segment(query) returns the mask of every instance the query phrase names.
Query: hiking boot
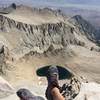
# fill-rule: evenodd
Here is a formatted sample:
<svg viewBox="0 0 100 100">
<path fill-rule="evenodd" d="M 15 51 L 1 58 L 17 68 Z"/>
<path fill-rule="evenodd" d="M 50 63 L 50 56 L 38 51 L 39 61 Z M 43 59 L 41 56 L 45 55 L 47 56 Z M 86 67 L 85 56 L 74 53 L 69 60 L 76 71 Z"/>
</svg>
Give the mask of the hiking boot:
<svg viewBox="0 0 100 100">
<path fill-rule="evenodd" d="M 48 82 L 48 86 L 46 92 L 46 96 L 48 100 L 53 100 L 51 93 L 51 91 L 54 87 L 58 87 L 56 88 L 60 89 L 58 82 L 59 77 L 59 73 L 57 67 L 54 65 L 53 65 L 49 67 L 48 72 L 47 78 Z"/>
<path fill-rule="evenodd" d="M 58 86 L 59 73 L 57 67 L 54 65 L 53 65 L 49 67 L 48 72 L 47 78 L 48 82 L 48 85 L 55 85 L 56 86 L 57 85 Z"/>
<path fill-rule="evenodd" d="M 22 100 L 28 100 L 30 98 L 34 98 L 34 96 L 29 90 L 22 88 L 23 89 L 19 89 L 16 93 L 18 97 Z"/>
<path fill-rule="evenodd" d="M 16 92 L 16 93 L 19 98 L 21 99 L 19 100 L 46 100 L 44 98 L 40 96 L 36 96 L 29 91 L 28 89 L 22 88 L 20 89 Z"/>
</svg>

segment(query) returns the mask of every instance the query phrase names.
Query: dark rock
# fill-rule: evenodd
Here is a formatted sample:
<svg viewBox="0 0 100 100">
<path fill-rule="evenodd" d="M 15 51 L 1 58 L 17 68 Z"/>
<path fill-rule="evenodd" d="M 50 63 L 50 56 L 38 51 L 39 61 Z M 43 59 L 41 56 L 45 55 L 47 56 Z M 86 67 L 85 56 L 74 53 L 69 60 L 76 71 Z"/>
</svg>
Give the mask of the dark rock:
<svg viewBox="0 0 100 100">
<path fill-rule="evenodd" d="M 73 77 L 70 81 L 69 83 L 66 83 L 62 86 L 61 91 L 62 94 L 65 98 L 65 100 L 72 100 L 79 94 L 81 86 L 81 82 L 75 77 Z"/>
</svg>

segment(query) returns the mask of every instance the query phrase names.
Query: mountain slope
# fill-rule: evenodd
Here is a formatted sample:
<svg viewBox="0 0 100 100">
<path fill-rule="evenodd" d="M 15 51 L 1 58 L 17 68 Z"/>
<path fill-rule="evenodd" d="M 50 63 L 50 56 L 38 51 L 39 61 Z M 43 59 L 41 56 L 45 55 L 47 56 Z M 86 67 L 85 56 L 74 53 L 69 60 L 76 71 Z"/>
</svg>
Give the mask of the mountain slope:
<svg viewBox="0 0 100 100">
<path fill-rule="evenodd" d="M 36 74 L 36 70 L 41 66 L 53 64 L 66 66 L 68 63 L 68 67 L 74 72 L 78 74 L 80 73 L 80 77 L 82 75 L 90 76 L 87 78 L 90 80 L 94 80 L 99 82 L 99 79 L 96 74 L 96 78 L 90 75 L 91 73 L 86 73 L 86 68 L 90 71 L 92 70 L 92 74 L 95 75 L 99 68 L 94 65 L 92 66 L 93 68 L 89 67 L 89 68 L 85 67 L 85 63 L 87 66 L 91 66 L 91 64 L 92 63 L 94 58 L 99 59 L 98 55 L 100 50 L 96 43 L 95 42 L 94 33 L 95 35 L 95 29 L 86 21 L 80 16 L 68 17 L 61 13 L 62 12 L 52 10 L 48 8 L 38 9 L 40 8 L 32 8 L 21 5 L 22 6 L 17 6 L 17 8 L 12 10 L 12 11 L 7 14 L 0 14 L 0 43 L 2 43 L 7 49 L 8 54 L 5 61 L 7 65 L 9 65 L 7 70 L 6 71 L 7 77 L 5 74 L 4 77 L 14 84 L 17 84 L 17 82 L 22 82 L 26 81 L 32 83 L 34 80 L 37 84 L 39 82 L 38 78 Z M 91 63 L 88 60 L 92 58 Z M 100 65 L 99 64 L 98 60 L 96 60 L 98 65 Z M 44 79 L 41 81 L 44 83 L 47 81 L 43 81 Z M 85 56 L 87 59 L 83 60 Z M 27 77 L 30 80 L 26 80 Z M 94 69 L 97 68 L 96 72 Z"/>
</svg>

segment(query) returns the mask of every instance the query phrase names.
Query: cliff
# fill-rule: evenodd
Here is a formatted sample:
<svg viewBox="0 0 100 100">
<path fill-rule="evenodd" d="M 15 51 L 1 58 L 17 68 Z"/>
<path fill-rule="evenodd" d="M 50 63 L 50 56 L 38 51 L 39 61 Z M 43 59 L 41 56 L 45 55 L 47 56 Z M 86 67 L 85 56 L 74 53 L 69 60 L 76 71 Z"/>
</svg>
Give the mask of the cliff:
<svg viewBox="0 0 100 100">
<path fill-rule="evenodd" d="M 55 50 L 60 49 L 67 47 L 67 45 L 72 44 L 78 45 L 85 46 L 86 42 L 83 37 L 85 37 L 89 42 L 88 38 L 92 40 L 94 39 L 94 31 L 92 27 L 85 21 L 79 16 L 76 16 L 74 17 L 69 20 L 67 18 L 63 17 L 63 15 L 59 13 L 58 16 L 56 15 L 55 14 L 53 11 L 46 8 L 44 9 L 35 9 L 35 13 L 32 13 L 33 15 L 32 19 L 31 17 L 30 16 L 31 24 L 30 21 L 26 21 L 29 19 L 27 15 L 28 14 L 26 14 L 24 22 L 20 20 L 22 19 L 21 18 L 25 13 L 25 8 L 26 7 L 22 7 L 19 9 L 21 10 L 17 9 L 16 13 L 12 12 L 12 14 L 4 15 L 1 14 L 0 17 L 0 25 L 1 35 L 5 38 L 8 43 L 5 43 L 6 45 L 9 44 L 8 48 L 15 54 L 19 55 L 26 54 L 31 51 L 39 53 L 43 53 L 49 50 L 50 49 L 51 51 L 51 48 Z M 35 20 L 31 20 L 35 17 L 38 16 L 39 20 L 40 20 L 41 15 L 46 16 L 46 15 L 43 15 L 43 11 L 48 15 L 48 14 L 52 14 L 49 16 L 54 16 L 52 17 L 50 17 L 49 21 L 48 21 L 47 16 L 44 22 L 42 17 L 41 21 L 37 24 L 36 25 L 37 21 L 34 19 Z M 84 39 L 79 39 L 79 38 L 75 36 L 78 35 L 80 34 L 81 38 L 83 38 Z M 17 17 L 21 16 L 18 20 L 18 17 L 16 20 L 15 15 Z M 21 11 L 24 12 L 24 14 L 21 13 Z M 42 12 L 40 14 L 38 11 Z M 52 20 L 53 18 L 55 18 L 55 20 Z M 49 22 L 51 20 L 53 22 Z M 22 10 L 21 9 L 24 9 L 24 11 Z M 27 9 L 26 13 L 28 11 Z M 59 12 L 55 13 L 57 14 Z M 31 11 L 30 8 L 29 10 Z M 11 16 L 13 15 L 14 17 Z M 89 47 L 90 48 L 93 46 Z M 15 14 L 19 14 L 17 15 Z M 61 20 L 58 20 L 59 19 Z"/>
<path fill-rule="evenodd" d="M 60 21 L 56 23 L 44 23 L 39 25 L 29 24 L 21 22 L 19 22 L 10 18 L 5 16 L 6 15 L 0 15 L 0 28 L 2 35 L 6 37 L 7 38 L 6 40 L 10 41 L 10 46 L 7 47 L 13 47 L 8 49 L 10 49 L 15 52 L 18 53 L 23 52 L 27 52 L 32 50 L 33 52 L 42 53 L 46 52 L 47 51 L 51 48 L 55 50 L 57 49 L 61 49 L 66 47 L 67 45 L 71 43 L 72 44 L 78 44 L 79 41 L 76 39 L 73 33 L 74 29 L 73 30 L 73 26 L 68 25 L 68 24 L 61 21 Z M 81 40 L 80 43 L 81 45 Z"/>
</svg>

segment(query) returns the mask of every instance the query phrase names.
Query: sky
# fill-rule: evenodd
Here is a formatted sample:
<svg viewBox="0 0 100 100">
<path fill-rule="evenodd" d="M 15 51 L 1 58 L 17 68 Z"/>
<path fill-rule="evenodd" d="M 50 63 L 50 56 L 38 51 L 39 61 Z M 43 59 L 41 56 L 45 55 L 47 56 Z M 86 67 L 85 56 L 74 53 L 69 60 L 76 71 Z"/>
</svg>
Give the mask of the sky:
<svg viewBox="0 0 100 100">
<path fill-rule="evenodd" d="M 44 6 L 42 5 L 46 6 L 44 5 L 49 6 L 82 6 L 86 7 L 84 6 L 91 7 L 99 7 L 100 3 L 100 0 L 0 0 L 0 5 L 7 4 L 5 5 L 10 4 L 14 2 L 19 4 L 23 4 L 28 5 L 35 6 L 38 5 L 36 6 L 40 5 Z"/>
</svg>

